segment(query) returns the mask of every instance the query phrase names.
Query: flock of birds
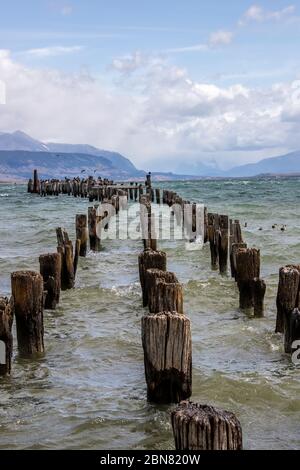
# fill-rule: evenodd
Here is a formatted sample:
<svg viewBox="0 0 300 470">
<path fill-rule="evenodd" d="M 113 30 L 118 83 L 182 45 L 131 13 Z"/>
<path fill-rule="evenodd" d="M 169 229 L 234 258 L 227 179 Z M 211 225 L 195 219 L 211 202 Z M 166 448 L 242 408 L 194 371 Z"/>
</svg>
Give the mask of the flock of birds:
<svg viewBox="0 0 300 470">
<path fill-rule="evenodd" d="M 287 230 L 287 226 L 285 225 L 281 225 L 280 230 L 283 232 Z M 277 229 L 278 225 L 278 223 L 277 225 L 276 223 L 272 225 L 272 229 Z M 257 230 L 262 231 L 263 229 L 263 227 L 259 227 L 259 229 Z M 244 227 L 247 227 L 248 226 L 247 222 L 245 222 Z"/>
</svg>

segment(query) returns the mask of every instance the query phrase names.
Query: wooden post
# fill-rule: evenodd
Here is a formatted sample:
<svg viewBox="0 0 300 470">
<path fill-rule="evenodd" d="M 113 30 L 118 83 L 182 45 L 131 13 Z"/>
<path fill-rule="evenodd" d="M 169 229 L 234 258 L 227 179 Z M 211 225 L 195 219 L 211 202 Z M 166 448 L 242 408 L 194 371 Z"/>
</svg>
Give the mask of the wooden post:
<svg viewBox="0 0 300 470">
<path fill-rule="evenodd" d="M 236 254 L 237 272 L 237 279 L 240 295 L 240 308 L 245 309 L 253 307 L 254 305 L 253 282 L 255 278 L 259 279 L 260 273 L 260 251 L 254 248 L 252 249 L 242 249 L 244 248 L 238 250 Z"/>
<path fill-rule="evenodd" d="M 228 261 L 228 253 L 229 231 L 229 220 L 228 216 L 224 215 L 220 215 L 219 218 L 218 244 L 219 261 L 219 265 L 220 273 L 223 274 L 227 273 Z"/>
<path fill-rule="evenodd" d="M 242 430 L 240 422 L 233 413 L 215 408 L 207 405 L 202 405 L 188 401 L 183 401 L 171 414 L 171 420 L 176 450 L 189 450 L 193 451 L 200 450 L 242 450 Z"/>
<path fill-rule="evenodd" d="M 182 287 L 174 273 L 157 269 L 147 269 L 145 277 L 145 289 L 147 290 L 147 294 L 149 310 L 152 313 L 158 313 L 164 311 L 175 311 L 183 314 L 183 291 Z"/>
<path fill-rule="evenodd" d="M 33 193 L 40 193 L 40 182 L 38 178 L 38 174 L 36 168 L 34 171 L 33 188 Z"/>
<path fill-rule="evenodd" d="M 211 263 L 212 269 L 216 269 L 219 261 L 219 249 L 218 238 L 219 220 L 219 216 L 218 214 L 208 213 L 208 238 L 210 245 L 211 259 Z"/>
<path fill-rule="evenodd" d="M 191 338 L 190 321 L 186 316 L 173 312 L 162 312 L 154 315 L 147 315 L 142 318 L 142 341 L 144 353 L 145 376 L 146 376 L 148 400 L 157 403 L 176 403 L 191 396 L 192 378 L 192 357 Z"/>
<path fill-rule="evenodd" d="M 300 266 L 289 265 L 279 269 L 279 280 L 276 303 L 277 303 L 277 309 L 276 332 L 284 333 L 284 338 L 285 352 L 290 353 L 291 351 L 291 317 L 294 309 L 300 307 L 300 298 L 299 294 L 300 286 Z"/>
<path fill-rule="evenodd" d="M 156 203 L 159 204 L 160 204 L 161 201 L 160 196 L 160 189 L 158 188 L 155 189 L 156 197 Z"/>
<path fill-rule="evenodd" d="M 13 306 L 11 301 L 4 297 L 0 297 L 0 376 L 10 375 L 11 371 L 11 364 L 13 349 L 13 338 L 12 334 L 13 314 Z"/>
<path fill-rule="evenodd" d="M 167 260 L 166 253 L 161 251 L 154 251 L 149 249 L 144 251 L 140 254 L 138 259 L 139 267 L 139 274 L 142 291 L 143 297 L 143 305 L 144 307 L 148 305 L 148 292 L 146 286 L 146 271 L 153 268 L 161 270 L 166 272 L 167 264 Z"/>
<path fill-rule="evenodd" d="M 28 181 L 27 190 L 28 193 L 33 193 L 33 181 L 31 177 Z"/>
<path fill-rule="evenodd" d="M 78 265 L 78 264 L 80 249 L 81 241 L 78 239 L 76 239 L 75 246 L 75 250 L 73 266 L 74 276 L 74 281 L 76 276 Z"/>
<path fill-rule="evenodd" d="M 293 345 L 294 341 L 299 341 L 300 339 L 300 310 L 297 308 L 293 310 L 290 321 L 290 333 L 289 344 L 291 352 L 293 352 L 299 348 L 297 346 L 296 349 Z"/>
<path fill-rule="evenodd" d="M 61 255 L 58 253 L 54 253 L 52 254 L 46 254 L 39 257 L 40 268 L 40 272 L 43 278 L 45 295 L 44 304 L 45 309 L 55 309 L 58 303 L 59 303 L 61 286 Z"/>
<path fill-rule="evenodd" d="M 94 207 L 89 207 L 88 210 L 88 223 L 89 235 L 90 247 L 91 251 L 100 251 L 100 242 L 101 242 L 97 235 L 97 209 Z"/>
<path fill-rule="evenodd" d="M 18 344 L 18 348 L 21 355 L 28 356 L 38 353 L 44 353 L 44 342 L 43 337 L 44 333 L 43 318 L 43 278 L 39 273 L 31 271 L 20 271 L 12 273 L 11 277 L 12 289 L 12 293 L 14 305 L 14 312 L 16 319 L 16 324 Z"/>
<path fill-rule="evenodd" d="M 230 219 L 229 223 L 230 231 L 229 243 L 230 249 L 230 257 L 231 275 L 234 279 L 236 276 L 236 253 L 238 249 L 239 248 L 247 248 L 247 244 L 243 242 L 242 234 L 239 220 L 235 220 L 234 222 Z"/>
<path fill-rule="evenodd" d="M 257 317 L 263 317 L 264 313 L 264 300 L 266 289 L 266 284 L 264 280 L 255 278 L 253 281 L 253 298 L 254 316 Z"/>
<path fill-rule="evenodd" d="M 247 244 L 245 243 L 234 243 L 231 245 L 230 254 L 230 258 L 231 272 L 231 276 L 236 279 L 237 274 L 236 255 L 240 248 L 247 248 Z"/>
<path fill-rule="evenodd" d="M 87 251 L 88 232 L 87 223 L 87 216 L 84 214 L 77 214 L 76 217 L 76 239 L 79 239 L 81 243 L 80 244 L 80 251 L 79 255 L 82 257 L 86 257 Z"/>
<path fill-rule="evenodd" d="M 68 235 L 66 231 L 59 227 L 56 229 L 58 245 L 57 250 L 61 255 L 61 289 L 64 290 L 71 289 L 74 287 L 75 281 L 74 262 L 73 257 L 73 247 L 72 243 L 69 239 Z"/>
</svg>

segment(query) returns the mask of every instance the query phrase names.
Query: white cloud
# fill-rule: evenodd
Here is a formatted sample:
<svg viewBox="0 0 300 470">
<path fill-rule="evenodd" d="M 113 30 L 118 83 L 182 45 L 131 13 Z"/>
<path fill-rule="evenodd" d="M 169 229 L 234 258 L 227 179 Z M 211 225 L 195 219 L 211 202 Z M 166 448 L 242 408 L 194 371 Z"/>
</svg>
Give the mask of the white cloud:
<svg viewBox="0 0 300 470">
<path fill-rule="evenodd" d="M 118 57 L 114 59 L 111 65 L 112 68 L 119 72 L 126 73 L 130 73 L 136 70 L 146 64 L 147 60 L 145 56 L 139 51 L 137 51 L 132 54 L 123 56 L 122 57 Z"/>
<path fill-rule="evenodd" d="M 240 26 L 244 26 L 247 22 L 261 22 L 268 21 L 272 20 L 279 21 L 283 20 L 291 16 L 295 11 L 295 5 L 290 5 L 280 10 L 269 11 L 258 5 L 252 5 L 244 14 L 239 23 Z"/>
<path fill-rule="evenodd" d="M 209 40 L 209 44 L 213 47 L 221 45 L 229 45 L 232 41 L 234 35 L 232 31 L 228 31 L 218 30 L 220 31 L 213 32 L 210 36 Z"/>
<path fill-rule="evenodd" d="M 228 45 L 231 43 L 234 35 L 233 32 L 229 31 L 220 30 L 210 34 L 209 38 L 207 42 L 188 46 L 178 47 L 166 49 L 161 52 L 166 53 L 174 53 L 195 52 L 201 52 L 209 50 L 209 49 L 221 46 Z"/>
<path fill-rule="evenodd" d="M 69 47 L 63 46 L 49 46 L 51 47 L 46 47 L 40 48 L 30 49 L 24 52 L 24 54 L 41 59 L 51 57 L 75 53 L 83 50 L 83 46 L 73 46 Z"/>
<path fill-rule="evenodd" d="M 208 50 L 208 45 L 206 44 L 195 44 L 195 45 L 179 47 L 172 48 L 166 49 L 163 51 L 161 52 L 166 53 L 174 53 L 191 52 L 195 52 L 204 51 Z"/>
<path fill-rule="evenodd" d="M 186 70 L 167 63 L 160 58 L 141 59 L 145 65 L 136 73 L 122 75 L 122 80 L 114 87 L 103 86 L 102 81 L 90 75 L 63 73 L 55 70 L 27 67 L 13 60 L 7 51 L 0 51 L 0 79 L 6 84 L 7 104 L 0 107 L 1 130 L 11 131 L 21 129 L 35 137 L 45 141 L 53 140 L 74 143 L 87 143 L 104 148 L 117 150 L 130 156 L 139 167 L 149 167 L 149 162 L 154 162 L 159 169 L 172 170 L 179 161 L 186 166 L 200 159 L 215 158 L 222 164 L 239 158 L 237 163 L 280 152 L 284 149 L 300 148 L 300 86 L 298 82 L 278 84 L 264 90 L 245 87 L 239 84 L 227 88 L 192 80 Z"/>
</svg>

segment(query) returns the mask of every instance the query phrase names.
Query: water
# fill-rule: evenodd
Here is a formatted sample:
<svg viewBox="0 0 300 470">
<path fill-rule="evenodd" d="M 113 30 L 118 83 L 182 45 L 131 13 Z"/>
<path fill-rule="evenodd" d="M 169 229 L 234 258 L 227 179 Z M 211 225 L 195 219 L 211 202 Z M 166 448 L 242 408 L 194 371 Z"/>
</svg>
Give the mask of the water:
<svg viewBox="0 0 300 470">
<path fill-rule="evenodd" d="M 141 241 L 105 241 L 103 251 L 80 260 L 75 290 L 62 293 L 61 304 L 56 312 L 45 312 L 45 356 L 35 361 L 20 359 L 15 348 L 12 376 L 0 380 L 0 449 L 174 449 L 170 421 L 171 406 L 157 406 L 147 403 L 140 332 L 140 320 L 143 313 L 137 267 L 137 257 L 142 248 Z M 300 179 L 287 179 L 182 182 L 162 183 L 158 186 L 175 190 L 187 199 L 206 203 L 209 210 L 227 214 L 249 224 L 242 230 L 248 244 L 262 249 L 262 276 L 267 282 L 265 319 L 254 319 L 239 311 L 237 288 L 231 279 L 211 271 L 208 245 L 201 251 L 186 251 L 182 241 L 162 241 L 160 247 L 167 251 L 169 269 L 175 272 L 184 286 L 185 312 L 192 320 L 193 354 L 193 400 L 222 407 L 236 413 L 242 423 L 245 449 L 300 449 L 300 400 L 299 387 L 300 371 L 283 352 L 282 337 L 274 333 L 276 310 L 275 301 L 279 266 L 300 261 Z M 74 214 L 87 210 L 88 201 L 63 196 L 44 198 L 26 194 L 24 186 L 0 185 L 0 294 L 10 294 L 10 272 L 22 269 L 38 269 L 38 255 L 56 249 L 55 227 L 64 225 L 74 240 Z M 286 232 L 279 231 L 281 224 L 287 224 Z M 274 222 L 279 224 L 276 230 L 271 229 Z"/>
</svg>

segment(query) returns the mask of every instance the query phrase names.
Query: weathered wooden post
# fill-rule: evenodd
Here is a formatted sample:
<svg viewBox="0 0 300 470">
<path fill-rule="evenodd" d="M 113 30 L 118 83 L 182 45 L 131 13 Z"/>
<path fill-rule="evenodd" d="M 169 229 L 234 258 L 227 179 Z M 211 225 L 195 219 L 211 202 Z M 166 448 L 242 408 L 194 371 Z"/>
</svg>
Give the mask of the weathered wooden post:
<svg viewBox="0 0 300 470">
<path fill-rule="evenodd" d="M 62 263 L 61 258 L 61 254 L 57 253 L 53 253 L 39 256 L 40 272 L 43 278 L 44 284 L 44 296 L 45 294 L 44 305 L 45 309 L 55 309 L 58 303 L 59 303 L 61 286 L 61 267 Z"/>
<path fill-rule="evenodd" d="M 202 405 L 188 401 L 182 401 L 179 405 L 171 414 L 171 419 L 176 450 L 242 450 L 243 445 L 242 440 L 242 430 L 240 422 L 233 413 L 215 408 L 207 405 Z"/>
<path fill-rule="evenodd" d="M 218 238 L 219 220 L 219 216 L 218 214 L 208 213 L 208 238 L 210 245 L 211 259 L 211 263 L 212 269 L 216 269 L 218 265 L 219 259 L 219 249 Z"/>
<path fill-rule="evenodd" d="M 148 305 L 150 313 L 158 313 L 162 311 L 174 311 L 183 314 L 183 291 L 182 287 L 174 273 L 157 269 L 147 269 L 145 277 L 145 288 L 147 291 Z"/>
<path fill-rule="evenodd" d="M 16 325 L 18 344 L 18 348 L 21 355 L 28 356 L 44 352 L 44 341 L 43 337 L 44 333 L 43 318 L 43 278 L 39 273 L 31 271 L 18 271 L 11 274 L 12 293 L 14 308 L 14 312 L 16 319 Z"/>
<path fill-rule="evenodd" d="M 36 168 L 34 171 L 33 188 L 33 193 L 40 193 L 40 182 L 38 178 L 38 174 Z"/>
<path fill-rule="evenodd" d="M 97 209 L 94 207 L 89 207 L 88 210 L 88 223 L 89 235 L 90 247 L 91 251 L 100 251 L 100 244 L 101 242 L 97 234 Z"/>
<path fill-rule="evenodd" d="M 74 263 L 73 256 L 73 246 L 66 231 L 59 227 L 56 230 L 58 245 L 57 250 L 61 255 L 61 289 L 64 290 L 72 289 L 74 287 L 75 281 Z"/>
<path fill-rule="evenodd" d="M 140 254 L 138 259 L 139 269 L 139 274 L 142 291 L 143 297 L 143 305 L 144 307 L 148 305 L 148 294 L 146 286 L 146 271 L 149 269 L 158 269 L 166 272 L 167 264 L 167 260 L 166 253 L 161 251 L 156 251 L 149 249 L 147 249 Z"/>
<path fill-rule="evenodd" d="M 80 244 L 80 256 L 82 257 L 86 257 L 87 251 L 88 232 L 87 223 L 87 218 L 86 214 L 77 214 L 76 217 L 76 239 L 79 239 L 81 243 Z"/>
<path fill-rule="evenodd" d="M 245 243 L 234 243 L 231 245 L 230 254 L 230 258 L 231 272 L 231 276 L 236 280 L 237 273 L 236 256 L 237 252 L 242 248 L 247 248 L 247 244 Z"/>
<path fill-rule="evenodd" d="M 300 266 L 289 265 L 279 269 L 279 280 L 276 303 L 277 303 L 277 309 L 276 332 L 284 333 L 284 340 L 285 352 L 290 353 L 291 351 L 292 336 L 291 329 L 291 320 L 294 309 L 300 309 L 300 298 L 299 294 L 300 288 Z"/>
<path fill-rule="evenodd" d="M 33 181 L 31 177 L 28 181 L 27 190 L 28 193 L 33 193 Z"/>
<path fill-rule="evenodd" d="M 254 307 L 254 315 L 259 317 L 263 316 L 263 304 L 266 287 L 265 283 L 260 278 L 260 250 L 254 248 L 250 249 L 246 248 L 240 248 L 236 253 L 236 278 L 238 285 L 240 296 L 240 308 L 245 309 Z"/>
<path fill-rule="evenodd" d="M 300 342 L 300 310 L 297 308 L 295 308 L 292 313 L 290 321 L 290 333 L 289 344 L 291 352 L 292 352 L 296 351 L 299 347 L 299 343 L 295 348 L 294 343 L 296 341 Z M 300 349 L 299 352 L 300 354 Z"/>
<path fill-rule="evenodd" d="M 156 197 L 156 203 L 159 204 L 160 204 L 161 200 L 160 195 L 160 189 L 158 188 L 155 189 Z"/>
<path fill-rule="evenodd" d="M 192 386 L 192 354 L 190 321 L 186 316 L 173 312 L 161 312 L 157 314 L 146 315 L 142 319 L 142 341 L 144 353 L 145 376 L 146 376 L 148 400 L 157 403 L 176 403 L 191 396 Z"/>
<path fill-rule="evenodd" d="M 224 215 L 220 215 L 219 218 L 218 244 L 219 260 L 219 265 L 220 273 L 223 274 L 227 273 L 228 261 L 228 254 L 229 232 L 229 220 L 228 216 Z"/>
<path fill-rule="evenodd" d="M 240 295 L 240 308 L 245 309 L 253 307 L 253 280 L 260 277 L 260 251 L 256 249 L 239 249 L 236 254 L 237 270 L 237 281 L 239 289 Z"/>
<path fill-rule="evenodd" d="M 243 242 L 241 228 L 239 220 L 235 220 L 234 222 L 230 219 L 229 223 L 230 231 L 229 243 L 230 249 L 230 257 L 231 275 L 234 279 L 236 276 L 236 253 L 239 247 L 240 248 L 247 248 L 247 244 Z"/>
<path fill-rule="evenodd" d="M 261 279 L 255 278 L 253 281 L 253 298 L 254 316 L 257 317 L 263 317 L 264 313 L 264 300 L 266 289 L 266 285 L 265 281 Z"/>
<path fill-rule="evenodd" d="M 11 371 L 11 364 L 13 349 L 13 337 L 12 333 L 13 315 L 13 308 L 12 301 L 5 297 L 0 297 L 0 376 L 10 375 Z"/>
</svg>

